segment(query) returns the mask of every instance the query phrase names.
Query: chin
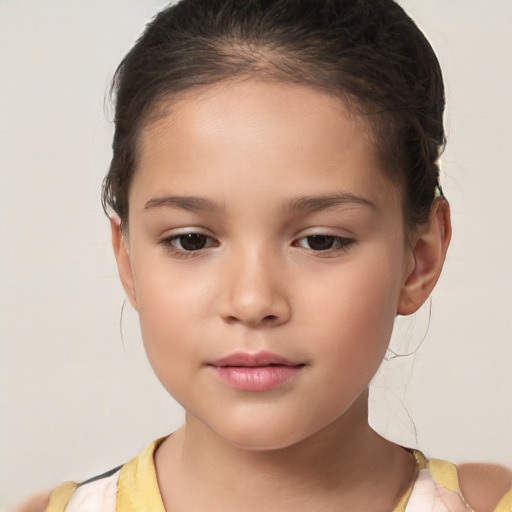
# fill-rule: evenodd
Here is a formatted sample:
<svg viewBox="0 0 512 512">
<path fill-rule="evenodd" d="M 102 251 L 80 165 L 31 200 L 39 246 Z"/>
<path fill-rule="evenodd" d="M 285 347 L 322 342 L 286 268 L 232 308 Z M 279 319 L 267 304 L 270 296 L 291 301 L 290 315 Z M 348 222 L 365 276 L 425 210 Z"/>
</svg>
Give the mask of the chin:
<svg viewBox="0 0 512 512">
<path fill-rule="evenodd" d="M 323 425 L 311 425 L 306 429 L 299 420 L 295 421 L 291 421 L 283 418 L 274 418 L 262 417 L 257 421 L 242 421 L 232 421 L 221 425 L 217 425 L 212 429 L 217 436 L 227 443 L 236 448 L 253 451 L 268 451 L 285 449 L 298 444 L 313 436 L 318 432 L 323 430 Z"/>
<path fill-rule="evenodd" d="M 287 435 L 281 432 L 276 434 L 269 432 L 260 432 L 256 433 L 241 433 L 241 435 L 235 435 L 223 437 L 223 440 L 236 448 L 249 451 L 274 451 L 288 448 L 298 443 L 303 440 L 301 437 Z"/>
</svg>

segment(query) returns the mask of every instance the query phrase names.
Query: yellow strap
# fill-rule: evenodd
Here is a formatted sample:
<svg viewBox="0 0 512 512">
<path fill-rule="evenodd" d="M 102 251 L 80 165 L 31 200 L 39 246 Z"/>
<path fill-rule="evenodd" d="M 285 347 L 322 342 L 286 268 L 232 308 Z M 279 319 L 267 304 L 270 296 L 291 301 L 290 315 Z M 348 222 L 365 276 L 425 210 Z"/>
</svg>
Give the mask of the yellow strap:
<svg viewBox="0 0 512 512">
<path fill-rule="evenodd" d="M 412 487 L 410 487 L 407 492 L 403 495 L 399 502 L 393 510 L 392 512 L 405 512 L 406 510 L 407 504 L 409 500 L 412 491 Z"/>
<path fill-rule="evenodd" d="M 118 482 L 118 499 L 116 511 L 121 512 L 165 512 L 159 489 L 154 465 L 153 456 L 158 445 L 166 438 L 162 438 L 150 444 L 141 454 L 124 465 L 121 469 Z"/>
<path fill-rule="evenodd" d="M 50 495 L 49 502 L 45 512 L 64 512 L 67 505 L 72 495 L 78 486 L 75 482 L 67 481 L 58 486 Z"/>
<path fill-rule="evenodd" d="M 457 474 L 457 470 L 455 464 L 439 459 L 429 459 L 428 466 L 429 470 L 435 482 L 445 487 L 448 491 L 460 494 L 460 489 Z"/>
<path fill-rule="evenodd" d="M 495 509 L 494 512 L 512 512 L 512 486 L 508 491 L 503 497 Z"/>
</svg>

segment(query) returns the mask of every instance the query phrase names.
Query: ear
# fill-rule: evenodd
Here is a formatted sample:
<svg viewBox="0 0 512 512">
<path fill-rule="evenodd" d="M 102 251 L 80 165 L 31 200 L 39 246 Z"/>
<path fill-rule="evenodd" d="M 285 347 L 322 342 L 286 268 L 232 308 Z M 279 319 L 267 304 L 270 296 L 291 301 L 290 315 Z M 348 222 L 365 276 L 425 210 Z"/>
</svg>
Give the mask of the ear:
<svg viewBox="0 0 512 512">
<path fill-rule="evenodd" d="M 115 256 L 117 263 L 119 275 L 124 289 L 129 300 L 134 309 L 137 310 L 137 303 L 133 276 L 131 267 L 131 263 L 127 243 L 123 234 L 120 220 L 118 216 L 112 216 L 110 220 L 112 236 L 112 243 Z"/>
<path fill-rule="evenodd" d="M 407 272 L 406 279 L 402 287 L 397 309 L 397 313 L 401 315 L 408 315 L 417 311 L 428 298 L 439 278 L 451 237 L 451 231 L 450 210 L 448 202 L 443 198 L 436 198 L 433 204 L 428 221 L 418 227 L 414 235 L 411 246 L 413 263 L 412 269 Z"/>
</svg>

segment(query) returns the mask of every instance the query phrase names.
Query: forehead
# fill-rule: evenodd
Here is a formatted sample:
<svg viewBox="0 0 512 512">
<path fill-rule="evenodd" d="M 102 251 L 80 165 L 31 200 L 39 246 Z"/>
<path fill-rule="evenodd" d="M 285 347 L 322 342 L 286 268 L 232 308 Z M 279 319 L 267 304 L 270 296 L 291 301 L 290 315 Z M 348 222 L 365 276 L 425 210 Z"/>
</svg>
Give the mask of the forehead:
<svg viewBox="0 0 512 512">
<path fill-rule="evenodd" d="M 342 100 L 307 86 L 277 82 L 249 80 L 222 82 L 183 93 L 178 99 L 163 105 L 162 113 L 141 131 L 138 148 L 138 163 L 130 195 L 130 202 L 142 187 L 147 194 L 173 193 L 194 194 L 200 189 L 209 193 L 231 190 L 260 192 L 269 196 L 278 189 L 291 196 L 331 193 L 333 187 L 360 194 L 364 192 L 375 196 L 371 200 L 377 200 L 383 186 L 393 188 L 382 168 L 378 150 L 372 142 L 371 133 L 362 118 L 352 113 Z"/>
<path fill-rule="evenodd" d="M 359 131 L 358 135 L 366 142 L 372 142 L 372 127 L 367 119 L 353 109 L 349 109 L 345 101 L 339 97 L 306 85 L 269 79 L 246 78 L 225 80 L 209 85 L 196 86 L 171 96 L 165 96 L 157 101 L 141 131 L 139 148 L 143 149 L 145 144 L 157 134 L 170 129 L 198 129 L 204 134 L 208 128 L 215 129 L 220 136 L 221 123 L 229 116 L 230 122 L 237 121 L 237 129 L 243 128 L 242 135 L 251 129 L 256 129 L 264 125 L 267 130 L 276 124 L 278 118 L 289 133 L 294 128 L 303 129 L 305 124 L 309 124 L 310 131 L 315 130 L 320 137 L 318 120 L 325 128 L 325 133 L 335 124 L 337 129 L 332 135 L 340 134 L 347 128 Z"/>
</svg>

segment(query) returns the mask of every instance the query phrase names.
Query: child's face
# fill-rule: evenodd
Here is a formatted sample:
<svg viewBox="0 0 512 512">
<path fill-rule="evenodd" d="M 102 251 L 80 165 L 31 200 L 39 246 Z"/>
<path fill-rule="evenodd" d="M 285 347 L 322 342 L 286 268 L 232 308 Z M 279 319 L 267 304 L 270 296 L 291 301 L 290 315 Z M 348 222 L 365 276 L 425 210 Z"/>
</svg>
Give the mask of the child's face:
<svg viewBox="0 0 512 512">
<path fill-rule="evenodd" d="M 249 81 L 223 83 L 187 94 L 162 118 L 142 132 L 138 166 L 130 192 L 129 236 L 128 249 L 131 272 L 125 272 L 124 279 L 132 302 L 139 313 L 144 341 L 151 364 L 164 386 L 188 411 L 188 422 L 237 446 L 260 449 L 288 446 L 341 422 L 345 412 L 362 398 L 386 351 L 403 286 L 411 270 L 412 256 L 405 243 L 400 194 L 383 172 L 378 156 L 362 123 L 350 117 L 341 101 L 303 86 Z M 223 359 L 234 354 L 242 356 L 238 359 Z"/>
</svg>

